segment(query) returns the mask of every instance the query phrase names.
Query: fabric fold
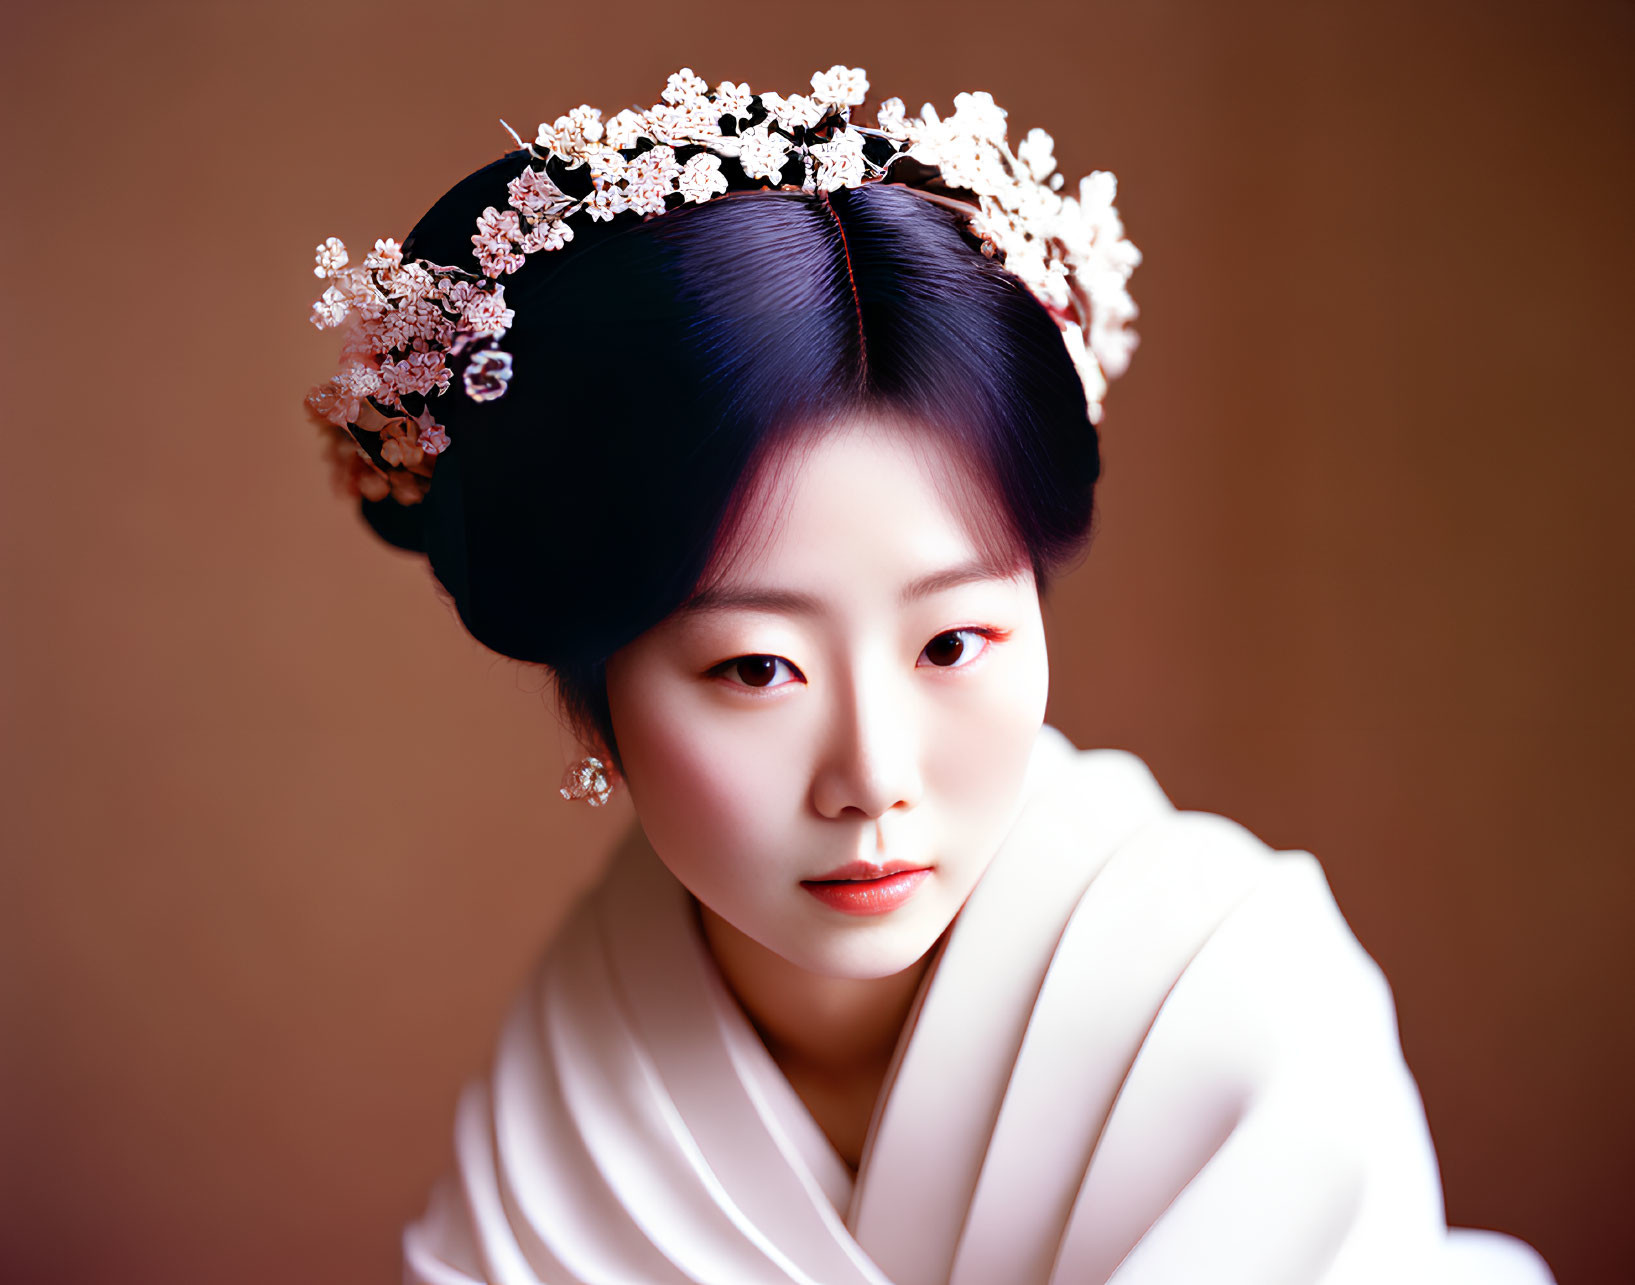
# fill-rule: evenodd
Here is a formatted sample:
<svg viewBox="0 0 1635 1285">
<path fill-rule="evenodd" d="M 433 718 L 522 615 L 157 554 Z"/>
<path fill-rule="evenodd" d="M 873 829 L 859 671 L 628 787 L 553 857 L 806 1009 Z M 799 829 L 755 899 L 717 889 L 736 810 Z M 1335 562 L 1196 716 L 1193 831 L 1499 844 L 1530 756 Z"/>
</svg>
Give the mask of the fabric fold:
<svg viewBox="0 0 1635 1285">
<path fill-rule="evenodd" d="M 1047 728 L 1031 765 L 1027 804 L 958 917 L 885 1088 L 884 1102 L 860 1167 L 851 1223 L 859 1240 L 897 1285 L 928 1285 L 948 1281 L 978 1178 L 1032 1010 L 1068 917 L 1092 879 L 1120 842 L 1166 813 L 1169 803 L 1138 759 L 1114 750 L 1080 756 L 1059 732 Z M 1087 822 L 1064 843 L 1063 822 L 1068 815 Z"/>
<path fill-rule="evenodd" d="M 1117 1097 L 1154 1020 L 1180 974 L 1205 939 L 1246 895 L 1262 871 L 1248 837 L 1180 833 L 1214 828 L 1217 818 L 1190 815 L 1142 830 L 1105 864 L 1074 907 L 1040 990 L 983 1163 L 952 1285 L 976 1285 L 1002 1278 L 1020 1285 L 1047 1285 L 1077 1192 Z M 1199 867 L 1185 857 L 1192 846 L 1208 841 L 1220 848 L 1216 858 Z M 1219 1132 L 1212 1121 L 1197 1121 L 1199 1140 Z"/>
</svg>

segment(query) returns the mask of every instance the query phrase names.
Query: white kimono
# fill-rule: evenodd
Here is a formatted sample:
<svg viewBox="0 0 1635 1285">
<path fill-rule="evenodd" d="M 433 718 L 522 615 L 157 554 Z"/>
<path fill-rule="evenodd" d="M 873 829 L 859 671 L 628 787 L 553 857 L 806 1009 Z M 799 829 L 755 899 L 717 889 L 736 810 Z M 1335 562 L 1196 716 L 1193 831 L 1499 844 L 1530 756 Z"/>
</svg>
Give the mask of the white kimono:
<svg viewBox="0 0 1635 1285">
<path fill-rule="evenodd" d="M 928 969 L 881 1092 L 855 1181 L 727 991 L 701 939 L 688 896 L 635 829 L 601 883 L 571 915 L 509 1016 L 489 1078 L 468 1084 L 457 1109 L 455 1171 L 435 1185 L 426 1214 L 403 1235 L 408 1285 L 799 1282 L 803 1285 L 1274 1285 L 1549 1284 L 1549 1269 L 1527 1246 L 1504 1235 L 1446 1228 L 1438 1171 L 1417 1089 L 1403 1061 L 1386 980 L 1343 922 L 1316 861 L 1306 852 L 1274 852 L 1228 819 L 1174 809 L 1138 758 L 1116 750 L 1081 752 L 1046 727 L 1031 765 L 1025 808 Z"/>
</svg>

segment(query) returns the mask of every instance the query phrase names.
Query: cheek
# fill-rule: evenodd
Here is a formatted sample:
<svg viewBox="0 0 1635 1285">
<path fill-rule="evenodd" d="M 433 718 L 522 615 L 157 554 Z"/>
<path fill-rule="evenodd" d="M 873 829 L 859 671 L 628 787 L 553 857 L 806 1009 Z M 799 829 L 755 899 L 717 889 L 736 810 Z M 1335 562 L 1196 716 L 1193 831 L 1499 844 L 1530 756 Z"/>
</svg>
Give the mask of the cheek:
<svg viewBox="0 0 1635 1285">
<path fill-rule="evenodd" d="M 800 761 L 794 745 L 776 746 L 781 721 L 774 716 L 725 717 L 698 688 L 686 683 L 657 683 L 638 689 L 620 689 L 613 720 L 633 804 L 654 848 L 686 883 L 709 869 L 755 858 L 792 814 L 792 765 Z"/>
<path fill-rule="evenodd" d="M 931 740 L 931 770 L 939 790 L 953 811 L 966 823 L 1007 818 L 1017 798 L 1045 713 L 1048 690 L 1048 668 L 1042 634 L 1013 638 L 1003 658 L 956 698 L 942 704 Z"/>
</svg>

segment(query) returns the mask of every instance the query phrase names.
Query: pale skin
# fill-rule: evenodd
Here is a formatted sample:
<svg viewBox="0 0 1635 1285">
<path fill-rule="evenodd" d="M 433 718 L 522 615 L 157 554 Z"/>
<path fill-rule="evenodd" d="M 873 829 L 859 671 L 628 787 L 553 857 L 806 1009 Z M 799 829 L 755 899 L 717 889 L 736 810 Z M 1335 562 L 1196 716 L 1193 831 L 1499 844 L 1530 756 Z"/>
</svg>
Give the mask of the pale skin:
<svg viewBox="0 0 1635 1285">
<path fill-rule="evenodd" d="M 916 450 L 916 429 L 860 417 L 815 436 L 801 453 L 755 478 L 745 516 L 715 560 L 696 599 L 614 654 L 607 667 L 608 697 L 626 785 L 653 849 L 695 900 L 704 939 L 728 986 L 843 1161 L 856 1170 L 888 1064 L 935 946 L 980 878 L 1020 809 L 1023 780 L 1044 715 L 1049 669 L 1037 585 L 1020 550 L 996 554 L 968 520 L 967 507 Z M 854 916 L 827 905 L 802 886 L 852 861 L 903 861 L 931 870 L 905 903 L 882 914 Z"/>
</svg>

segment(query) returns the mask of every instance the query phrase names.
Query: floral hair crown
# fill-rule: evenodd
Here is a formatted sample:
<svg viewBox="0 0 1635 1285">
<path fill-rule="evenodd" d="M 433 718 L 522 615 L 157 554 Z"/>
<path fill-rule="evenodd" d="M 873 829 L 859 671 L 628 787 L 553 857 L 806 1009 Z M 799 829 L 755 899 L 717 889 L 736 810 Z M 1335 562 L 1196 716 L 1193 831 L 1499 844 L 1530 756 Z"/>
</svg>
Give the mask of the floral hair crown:
<svg viewBox="0 0 1635 1285">
<path fill-rule="evenodd" d="M 1122 233 L 1113 174 L 1097 170 L 1079 182 L 1077 197 L 1062 194 L 1050 135 L 1035 127 L 1013 152 L 1006 139 L 1006 114 L 986 92 L 958 94 L 953 115 L 942 119 L 930 103 L 910 117 L 897 97 L 881 102 L 872 128 L 850 119 L 869 91 L 865 71 L 837 65 L 811 77 L 812 94 L 786 97 L 726 81 L 714 88 L 686 67 L 670 76 L 660 103 L 644 111 L 624 109 L 605 122 L 599 109 L 584 105 L 540 128 L 532 144 L 510 133 L 532 159 L 510 184 L 508 209 L 485 208 L 471 237 L 481 274 L 406 257 L 396 240 L 380 239 L 356 266 L 342 241 L 331 237 L 318 247 L 315 274 L 327 283 L 311 318 L 320 329 L 339 328 L 345 341 L 339 373 L 308 393 L 307 408 L 328 436 L 340 489 L 349 494 L 413 505 L 425 495 L 435 458 L 450 442 L 431 409 L 458 372 L 465 395 L 480 402 L 503 396 L 512 372 L 512 355 L 500 345 L 514 320 L 502 280 L 534 253 L 560 249 L 574 238 L 574 221 L 654 216 L 737 189 L 767 187 L 825 192 L 885 180 L 964 214 L 982 249 L 1021 280 L 1055 318 L 1085 389 L 1090 420 L 1099 423 L 1107 380 L 1124 372 L 1138 337 L 1125 326 L 1138 313 L 1126 284 L 1141 255 Z"/>
</svg>

